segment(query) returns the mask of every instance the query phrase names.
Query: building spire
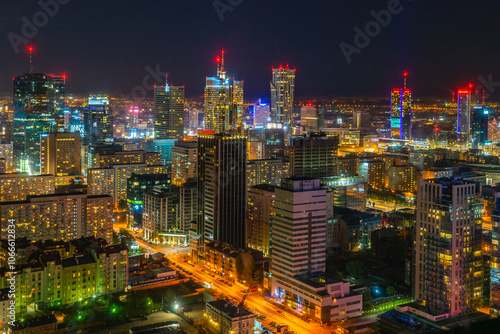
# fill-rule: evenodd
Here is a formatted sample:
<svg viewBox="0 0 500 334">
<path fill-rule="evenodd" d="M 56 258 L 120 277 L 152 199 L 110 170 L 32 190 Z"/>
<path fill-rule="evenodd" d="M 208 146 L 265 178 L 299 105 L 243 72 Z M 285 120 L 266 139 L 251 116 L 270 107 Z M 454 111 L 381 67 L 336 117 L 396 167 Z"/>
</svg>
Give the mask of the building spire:
<svg viewBox="0 0 500 334">
<path fill-rule="evenodd" d="M 33 46 L 31 44 L 28 48 L 30 59 L 30 74 L 34 73 L 33 72 L 33 68 L 32 59 Z"/>
</svg>

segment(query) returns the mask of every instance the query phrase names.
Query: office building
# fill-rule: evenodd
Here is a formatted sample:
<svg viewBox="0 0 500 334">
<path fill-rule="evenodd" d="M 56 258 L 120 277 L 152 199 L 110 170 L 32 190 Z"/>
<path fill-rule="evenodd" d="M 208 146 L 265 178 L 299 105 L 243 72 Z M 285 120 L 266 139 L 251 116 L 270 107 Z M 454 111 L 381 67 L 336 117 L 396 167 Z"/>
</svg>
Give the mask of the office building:
<svg viewBox="0 0 500 334">
<path fill-rule="evenodd" d="M 87 236 L 95 236 L 112 242 L 112 198 L 108 196 L 102 196 L 96 197 L 85 194 L 64 194 L 58 195 L 57 194 L 32 196 L 25 200 L 0 203 L 0 236 L 5 239 L 8 231 L 9 219 L 14 219 L 16 227 L 16 238 L 27 238 L 28 240 L 39 241 L 51 240 L 58 241 L 67 241 Z"/>
<path fill-rule="evenodd" d="M 135 151 L 131 151 L 107 152 L 99 152 L 99 151 L 92 155 L 94 163 L 92 168 L 108 168 L 113 165 L 132 164 L 137 164 L 141 163 L 149 165 L 160 165 L 161 161 L 161 154 L 156 152 L 147 152 L 143 150 L 139 150 Z"/>
<path fill-rule="evenodd" d="M 259 160 L 248 160 L 247 165 L 247 187 L 250 187 L 261 184 L 267 184 L 276 186 L 280 186 L 282 178 L 286 177 L 286 170 L 282 160 L 266 159 Z"/>
<path fill-rule="evenodd" d="M 169 86 L 167 82 L 166 82 L 165 86 L 158 86 L 154 87 L 154 124 L 155 138 L 160 139 L 171 138 L 178 139 L 182 139 L 184 135 L 184 86 Z"/>
<path fill-rule="evenodd" d="M 192 224 L 197 222 L 198 217 L 198 199 L 197 182 L 186 182 L 179 187 L 180 203 L 180 211 L 179 226 L 180 230 L 187 234 L 191 228 Z"/>
<path fill-rule="evenodd" d="M 10 173 L 14 171 L 14 163 L 13 144 L 11 143 L 1 143 L 0 141 L 0 159 L 4 159 L 5 165 L 5 169 L 4 173 Z"/>
<path fill-rule="evenodd" d="M 244 131 L 243 108 L 243 94 L 244 82 L 236 80 L 228 76 L 224 66 L 224 51 L 222 51 L 222 56 L 217 58 L 217 76 L 213 77 L 206 77 L 205 97 L 204 130 L 208 131 L 212 131 L 217 134 L 222 133 L 230 133 L 243 135 Z"/>
<path fill-rule="evenodd" d="M 491 270 L 490 273 L 490 313 L 496 316 L 500 316 L 500 198 L 496 197 L 495 200 L 495 205 L 494 209 L 491 214 L 492 232 L 491 254 L 490 265 Z M 495 192 L 495 196 L 499 196 L 499 194 Z"/>
<path fill-rule="evenodd" d="M 41 134 L 40 155 L 41 166 L 40 171 L 41 174 L 51 174 L 57 177 L 76 176 L 81 176 L 82 169 L 81 166 L 81 139 L 79 133 L 59 132 L 60 133 L 45 134 Z"/>
<path fill-rule="evenodd" d="M 354 112 L 353 113 L 353 120 L 352 127 L 355 128 L 366 128 L 370 127 L 370 113 L 362 111 L 356 111 Z"/>
<path fill-rule="evenodd" d="M 283 157 L 284 150 L 285 146 L 284 131 L 280 128 L 276 129 L 272 128 L 273 129 L 248 129 L 248 142 L 258 142 L 262 143 L 261 150 L 264 155 L 263 158 L 268 159 L 278 159 Z"/>
<path fill-rule="evenodd" d="M 281 187 L 275 189 L 275 200 L 272 212 L 271 223 L 272 249 L 271 256 L 273 277 L 290 277 L 299 276 L 317 272 L 323 272 L 325 268 L 326 252 L 325 240 L 326 224 L 326 189 L 321 188 L 319 179 L 301 178 L 283 179 Z M 304 229 L 309 232 L 304 234 Z"/>
<path fill-rule="evenodd" d="M 84 116 L 84 131 L 85 135 L 84 140 L 84 145 L 103 143 L 112 141 L 114 137 L 113 128 L 113 115 L 109 103 L 109 97 L 106 95 L 97 94 L 99 95 L 92 95 L 88 98 L 86 107 L 85 107 L 83 112 Z"/>
<path fill-rule="evenodd" d="M 326 251 L 327 190 L 321 187 L 319 179 L 301 178 L 283 179 L 281 188 L 276 188 L 275 197 L 271 219 L 271 284 L 269 288 L 273 297 L 286 308 L 290 308 L 292 312 L 310 316 L 314 320 L 325 322 L 337 321 L 346 318 L 362 315 L 362 295 L 351 293 L 349 287 L 349 283 L 333 279 L 322 273 L 325 269 Z"/>
<path fill-rule="evenodd" d="M 304 131 L 315 131 L 319 130 L 319 126 L 318 121 L 319 123 L 318 114 L 318 108 L 315 106 L 303 106 L 302 108 L 301 106 L 300 117 L 300 123 Z"/>
<path fill-rule="evenodd" d="M 143 209 L 144 202 L 143 198 L 143 194 L 155 187 L 171 187 L 171 180 L 169 174 L 132 174 L 127 180 L 127 201 L 129 208 L 128 217 L 128 223 L 137 227 L 142 227 Z"/>
<path fill-rule="evenodd" d="M 187 243 L 186 236 L 180 225 L 180 205 L 179 192 L 178 188 L 164 187 L 156 187 L 143 194 L 144 204 L 143 222 L 144 236 L 145 239 L 154 242 L 183 244 Z"/>
<path fill-rule="evenodd" d="M 268 103 L 263 103 L 260 99 L 258 104 L 254 104 L 253 125 L 254 129 L 263 129 L 267 127 L 267 123 L 271 121 L 270 106 Z"/>
<path fill-rule="evenodd" d="M 358 166 L 357 157 L 355 156 L 347 156 L 343 157 L 338 157 L 336 163 L 336 171 L 335 175 L 342 177 L 352 177 L 357 176 L 358 170 Z"/>
<path fill-rule="evenodd" d="M 412 115 L 411 106 L 411 91 L 408 89 L 394 88 L 391 94 L 391 138 L 394 139 L 407 140 L 411 140 L 412 136 L 411 129 L 411 119 Z"/>
<path fill-rule="evenodd" d="M 457 90 L 457 143 L 461 145 L 468 145 L 471 139 L 471 91 L 466 88 L 462 88 Z"/>
<path fill-rule="evenodd" d="M 190 141 L 178 140 L 172 148 L 172 184 L 179 186 L 186 182 L 190 179 L 195 180 L 197 171 L 196 167 L 197 155 L 198 143 L 195 141 Z"/>
<path fill-rule="evenodd" d="M 482 234 L 481 223 L 483 204 L 476 196 L 476 183 L 448 178 L 420 181 L 417 199 L 416 226 L 414 298 L 432 312 L 437 312 L 451 316 L 466 314 L 475 310 L 481 306 L 483 293 L 482 289 L 483 281 L 482 253 L 481 246 Z"/>
<path fill-rule="evenodd" d="M 160 161 L 161 165 L 164 165 L 168 167 L 170 172 L 172 165 L 172 151 L 173 147 L 177 141 L 177 139 L 159 139 L 149 140 L 143 143 L 143 149 L 147 152 L 156 152 L 160 154 Z"/>
<path fill-rule="evenodd" d="M 336 162 L 338 143 L 338 138 L 332 138 L 328 137 L 322 133 L 312 133 L 301 137 L 292 139 L 292 143 L 289 148 L 290 152 L 290 167 L 289 175 L 293 177 L 306 176 L 316 178 L 334 176 L 336 172 L 335 166 Z"/>
<path fill-rule="evenodd" d="M 15 167 L 18 171 L 36 173 L 40 170 L 40 135 L 44 133 L 56 132 L 59 128 L 60 121 L 64 104 L 65 86 L 64 88 L 65 75 L 47 75 L 39 73 L 28 73 L 17 77 L 13 80 L 14 96 L 14 131 L 13 135 L 14 151 L 14 159 Z"/>
<path fill-rule="evenodd" d="M 87 177 L 88 191 L 88 195 L 108 195 L 113 197 L 115 206 L 118 206 L 119 202 L 127 200 L 127 182 L 133 173 L 142 175 L 145 174 L 167 174 L 168 168 L 162 165 L 152 166 L 144 164 L 126 164 L 124 165 L 113 165 L 108 168 L 100 169 L 89 169 Z"/>
<path fill-rule="evenodd" d="M 321 184 L 330 187 L 333 192 L 333 202 L 335 206 L 341 207 L 364 212 L 366 208 L 366 198 L 364 180 L 362 177 L 343 177 L 335 176 L 320 179 Z"/>
<path fill-rule="evenodd" d="M 275 199 L 275 186 L 267 184 L 258 184 L 250 187 L 247 193 L 247 214 L 246 218 L 247 236 L 247 247 L 261 251 L 265 257 L 269 257 L 270 253 L 270 249 L 271 227 L 270 222 L 273 206 Z"/>
<path fill-rule="evenodd" d="M 290 69 L 287 64 L 285 67 L 281 66 L 272 69 L 272 79 L 270 83 L 271 95 L 271 123 L 281 124 L 284 130 L 291 134 L 294 104 L 295 80 L 295 69 Z"/>
<path fill-rule="evenodd" d="M 471 140 L 472 148 L 477 150 L 480 146 L 484 146 L 488 140 L 488 129 L 489 111 L 486 107 L 482 106 L 474 106 L 471 111 Z"/>
<path fill-rule="evenodd" d="M 374 160 L 364 159 L 358 163 L 358 176 L 362 177 L 365 183 L 371 188 L 380 190 L 385 188 L 385 163 L 381 160 Z"/>
<path fill-rule="evenodd" d="M 246 190 L 246 138 L 237 136 L 206 133 L 200 133 L 198 139 L 198 205 L 199 214 L 197 227 L 199 236 L 206 242 L 217 241 L 229 244 L 236 248 L 245 248 L 245 214 L 246 200 L 245 196 Z"/>
<path fill-rule="evenodd" d="M 55 177 L 52 175 L 29 175 L 25 173 L 7 173 L 5 174 L 0 174 L 0 201 L 23 201 L 29 196 L 51 194 L 55 193 Z"/>
<path fill-rule="evenodd" d="M 400 192 L 414 193 L 417 191 L 418 173 L 418 169 L 416 166 L 409 164 L 403 165 L 395 165 L 389 166 L 388 173 L 388 179 L 389 189 Z"/>
</svg>

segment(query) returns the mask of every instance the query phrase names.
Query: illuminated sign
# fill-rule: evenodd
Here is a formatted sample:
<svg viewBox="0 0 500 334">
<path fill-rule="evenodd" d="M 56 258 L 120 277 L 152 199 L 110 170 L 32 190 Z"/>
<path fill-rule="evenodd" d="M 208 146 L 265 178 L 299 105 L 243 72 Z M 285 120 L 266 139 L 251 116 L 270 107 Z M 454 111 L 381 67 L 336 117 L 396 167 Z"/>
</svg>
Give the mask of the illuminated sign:
<svg viewBox="0 0 500 334">
<path fill-rule="evenodd" d="M 399 118 L 391 118 L 391 128 L 398 128 L 399 130 L 401 123 L 401 119 Z"/>
</svg>

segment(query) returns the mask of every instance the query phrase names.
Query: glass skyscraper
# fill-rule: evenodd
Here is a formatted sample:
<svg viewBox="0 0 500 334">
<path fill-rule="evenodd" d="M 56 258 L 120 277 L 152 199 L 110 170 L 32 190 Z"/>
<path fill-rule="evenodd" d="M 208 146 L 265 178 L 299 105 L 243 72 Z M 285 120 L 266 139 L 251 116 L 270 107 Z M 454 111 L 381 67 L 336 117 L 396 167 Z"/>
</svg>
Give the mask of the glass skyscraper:
<svg viewBox="0 0 500 334">
<path fill-rule="evenodd" d="M 289 131 L 292 124 L 292 117 L 294 106 L 295 75 L 295 69 L 290 69 L 288 65 L 284 67 L 282 66 L 272 69 L 272 81 L 270 82 L 271 94 L 271 122 L 280 124 Z"/>
<path fill-rule="evenodd" d="M 63 113 L 65 89 L 65 75 L 60 76 L 56 75 L 48 75 L 40 73 L 29 73 L 15 78 L 13 83 L 14 103 L 14 158 L 15 168 L 21 171 L 36 173 L 40 170 L 40 135 L 44 133 L 48 133 L 57 131 L 61 125 L 64 126 L 64 118 Z"/>
</svg>

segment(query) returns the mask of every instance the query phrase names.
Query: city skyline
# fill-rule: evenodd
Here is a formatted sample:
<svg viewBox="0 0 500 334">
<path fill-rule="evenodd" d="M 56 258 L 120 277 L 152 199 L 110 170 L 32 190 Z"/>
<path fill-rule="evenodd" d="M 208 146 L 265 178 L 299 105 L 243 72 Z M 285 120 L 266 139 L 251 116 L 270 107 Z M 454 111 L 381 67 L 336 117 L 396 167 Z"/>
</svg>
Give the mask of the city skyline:
<svg viewBox="0 0 500 334">
<path fill-rule="evenodd" d="M 223 22 L 211 2 L 193 6 L 192 2 L 157 4 L 151 8 L 139 4 L 121 3 L 120 16 L 112 20 L 104 19 L 114 8 L 115 3 L 98 4 L 69 2 L 60 5 L 56 14 L 31 37 L 23 37 L 23 16 L 28 21 L 42 9 L 37 3 L 28 3 L 20 9 L 6 3 L 2 13 L 10 13 L 2 45 L 8 51 L 0 56 L 0 61 L 12 65 L 0 70 L 0 77 L 9 78 L 29 71 L 29 55 L 21 49 L 32 43 L 34 47 L 33 60 L 34 72 L 51 73 L 68 73 L 68 92 L 83 94 L 88 92 L 129 93 L 136 86 L 141 85 L 144 77 L 157 69 L 170 73 L 178 85 L 186 85 L 186 97 L 203 96 L 203 81 L 198 76 L 212 72 L 214 58 L 222 47 L 226 49 L 231 72 L 234 76 L 246 81 L 246 96 L 254 98 L 269 96 L 268 85 L 271 67 L 281 64 L 296 67 L 300 78 L 296 86 L 296 96 L 386 96 L 385 91 L 397 86 L 401 70 L 410 71 L 412 89 L 416 96 L 448 98 L 454 88 L 472 81 L 492 89 L 492 99 L 498 98 L 499 92 L 492 83 L 497 83 L 500 72 L 496 59 L 498 53 L 484 32 L 494 33 L 497 25 L 485 25 L 499 4 L 492 1 L 476 4 L 453 4 L 453 16 L 448 5 L 441 3 L 426 4 L 400 0 L 402 10 L 392 16 L 390 22 L 358 52 L 351 55 L 351 63 L 347 63 L 340 45 L 344 42 L 354 46 L 355 27 L 363 28 L 374 19 L 372 12 L 379 12 L 387 7 L 388 1 L 362 1 L 355 6 L 351 4 L 302 4 L 298 1 L 286 2 L 291 14 L 301 22 L 295 26 L 284 25 L 284 18 L 266 19 L 283 4 L 253 3 L 244 1 L 223 14 Z M 179 13 L 167 27 L 155 21 L 163 9 L 167 12 Z M 23 43 L 17 45 L 17 54 L 8 36 L 9 32 L 23 38 Z M 8 80 L 1 80 L 0 94 L 8 94 L 10 90 Z M 255 30 L 243 43 L 238 36 L 251 27 Z M 303 31 L 304 26 L 315 16 L 318 27 Z M 96 55 L 80 56 L 93 48 L 103 50 Z M 254 51 L 255 42 L 269 51 L 264 53 Z M 437 36 L 431 41 L 427 40 L 429 31 L 438 31 Z M 200 31 L 205 38 L 202 42 L 192 42 Z M 269 37 L 267 31 L 274 31 L 286 38 Z M 459 52 L 457 48 L 465 42 L 471 46 Z M 149 31 L 158 31 L 154 38 L 147 38 Z M 136 39 L 139 48 L 130 49 Z M 115 38 L 117 43 L 106 43 L 111 38 Z M 255 17 L 260 17 L 259 24 L 255 25 Z M 108 31 L 108 39 L 100 31 Z M 133 19 L 137 24 L 127 25 Z"/>
</svg>

